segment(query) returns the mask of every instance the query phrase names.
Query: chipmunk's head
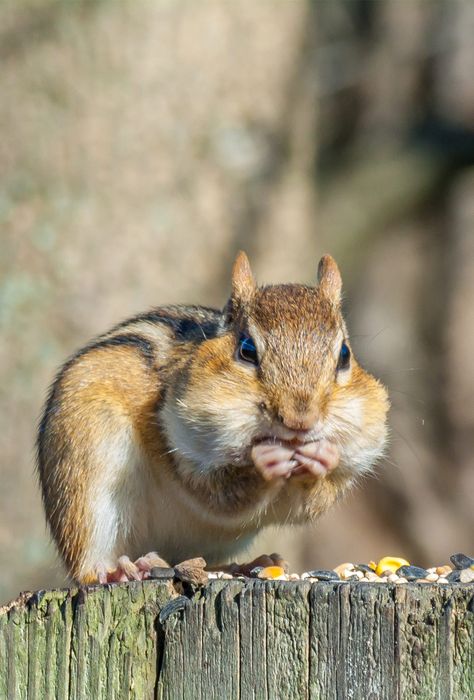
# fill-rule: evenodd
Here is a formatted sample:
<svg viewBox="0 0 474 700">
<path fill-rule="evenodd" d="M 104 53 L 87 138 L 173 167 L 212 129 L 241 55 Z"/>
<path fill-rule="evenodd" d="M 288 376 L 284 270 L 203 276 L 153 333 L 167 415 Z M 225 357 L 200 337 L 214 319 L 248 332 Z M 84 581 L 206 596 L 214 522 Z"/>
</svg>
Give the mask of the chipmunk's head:
<svg viewBox="0 0 474 700">
<path fill-rule="evenodd" d="M 328 254 L 319 261 L 317 286 L 287 284 L 257 287 L 246 254 L 240 252 L 233 267 L 231 296 L 225 310 L 225 323 L 221 334 L 200 344 L 179 397 L 182 404 L 178 411 L 181 421 L 187 421 L 188 431 L 180 430 L 180 441 L 187 440 L 187 453 L 204 468 L 229 462 L 246 461 L 251 447 L 260 441 L 273 438 L 284 443 L 303 443 L 326 439 L 336 443 L 349 469 L 356 471 L 367 469 L 381 452 L 386 432 L 385 421 L 388 405 L 386 391 L 379 382 L 360 368 L 353 355 L 341 309 L 341 276 L 335 261 Z"/>
<path fill-rule="evenodd" d="M 277 437 L 291 437 L 311 431 L 320 421 L 334 386 L 347 384 L 351 372 L 351 352 L 347 338 L 347 333 L 340 309 L 342 280 L 336 264 L 330 256 L 323 257 L 319 265 L 318 285 L 314 287 L 293 284 L 275 285 L 257 288 L 246 255 L 241 253 L 234 264 L 232 296 L 228 306 L 228 319 L 234 330 L 236 345 L 236 360 L 253 373 L 266 393 L 259 407 L 271 420 Z"/>
</svg>

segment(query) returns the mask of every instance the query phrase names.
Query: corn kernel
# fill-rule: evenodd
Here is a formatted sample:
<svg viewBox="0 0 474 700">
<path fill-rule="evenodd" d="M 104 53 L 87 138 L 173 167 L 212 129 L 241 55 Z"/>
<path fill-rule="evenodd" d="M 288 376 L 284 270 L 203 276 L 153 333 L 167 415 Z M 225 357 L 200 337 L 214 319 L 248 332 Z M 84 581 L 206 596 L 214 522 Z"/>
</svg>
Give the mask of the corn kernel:
<svg viewBox="0 0 474 700">
<path fill-rule="evenodd" d="M 258 578 L 267 579 L 276 579 L 280 577 L 285 575 L 285 571 L 284 571 L 283 567 L 277 566 L 267 566 L 262 569 L 258 574 Z"/>
<path fill-rule="evenodd" d="M 380 560 L 377 565 L 376 570 L 377 575 L 381 576 L 380 575 L 387 571 L 395 572 L 402 566 L 409 566 L 409 562 L 402 558 L 392 557 L 388 556 L 381 559 Z"/>
</svg>

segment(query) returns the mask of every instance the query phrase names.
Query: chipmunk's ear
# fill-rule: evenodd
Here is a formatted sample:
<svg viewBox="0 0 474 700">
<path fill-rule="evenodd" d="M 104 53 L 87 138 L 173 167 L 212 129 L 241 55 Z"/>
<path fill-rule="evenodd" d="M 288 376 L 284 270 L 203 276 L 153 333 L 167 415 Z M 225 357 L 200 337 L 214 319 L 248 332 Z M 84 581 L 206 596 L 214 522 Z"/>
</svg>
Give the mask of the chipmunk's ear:
<svg viewBox="0 0 474 700">
<path fill-rule="evenodd" d="M 240 302 L 247 303 L 252 297 L 256 288 L 256 283 L 251 270 L 249 261 L 246 254 L 242 251 L 240 251 L 235 260 L 232 272 L 232 299 L 236 302 Z"/>
<path fill-rule="evenodd" d="M 249 261 L 246 254 L 241 250 L 237 256 L 234 263 L 232 273 L 232 289 L 231 296 L 225 308 L 226 322 L 231 324 L 234 319 L 239 308 L 250 301 L 256 289 L 256 283 L 251 270 Z"/>
<path fill-rule="evenodd" d="M 329 255 L 324 255 L 319 262 L 318 271 L 318 287 L 324 295 L 337 305 L 341 302 L 342 281 L 339 269 L 334 259 Z"/>
</svg>

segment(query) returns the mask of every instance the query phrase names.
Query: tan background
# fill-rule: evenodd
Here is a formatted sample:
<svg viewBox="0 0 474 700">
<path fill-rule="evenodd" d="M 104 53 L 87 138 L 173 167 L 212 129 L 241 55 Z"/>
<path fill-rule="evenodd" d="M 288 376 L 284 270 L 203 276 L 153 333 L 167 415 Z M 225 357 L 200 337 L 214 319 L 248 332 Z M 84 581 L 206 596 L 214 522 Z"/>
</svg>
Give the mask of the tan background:
<svg viewBox="0 0 474 700">
<path fill-rule="evenodd" d="M 46 390 L 59 364 L 77 347 L 126 316 L 164 302 L 225 303 L 231 259 L 241 246 L 248 251 L 260 282 L 313 281 L 319 255 L 328 250 L 338 258 L 345 282 L 349 326 L 360 359 L 389 385 L 393 407 L 391 453 L 376 475 L 313 528 L 267 533 L 256 549 L 281 550 L 296 570 L 399 553 L 420 564 L 443 563 L 454 550 L 474 550 L 473 454 L 474 228 L 474 9 L 469 3 L 384 0 L 318 2 L 259 0 L 181 2 L 169 0 L 100 1 L 6 0 L 0 6 L 0 478 L 0 602 L 25 589 L 66 583 L 45 527 L 34 468 L 35 428 Z"/>
</svg>

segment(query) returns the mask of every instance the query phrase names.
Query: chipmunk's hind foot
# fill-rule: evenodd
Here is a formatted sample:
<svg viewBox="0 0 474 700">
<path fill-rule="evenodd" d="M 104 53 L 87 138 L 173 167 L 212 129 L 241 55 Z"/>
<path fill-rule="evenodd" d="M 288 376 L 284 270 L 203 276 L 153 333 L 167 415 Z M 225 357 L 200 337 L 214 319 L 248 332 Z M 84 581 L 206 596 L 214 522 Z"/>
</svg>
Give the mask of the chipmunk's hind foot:
<svg viewBox="0 0 474 700">
<path fill-rule="evenodd" d="M 120 556 L 117 560 L 117 565 L 115 569 L 111 569 L 103 564 L 99 564 L 95 567 L 94 571 L 81 578 L 81 583 L 87 584 L 96 583 L 104 584 L 109 583 L 123 582 L 146 579 L 150 577 L 150 572 L 153 567 L 169 567 L 169 564 L 155 552 L 149 552 L 149 553 L 133 561 L 126 555 Z"/>
<path fill-rule="evenodd" d="M 269 555 L 264 554 L 257 557 L 250 562 L 239 564 L 234 562 L 230 564 L 219 566 L 212 566 L 206 570 L 222 571 L 229 573 L 235 576 L 240 576 L 238 575 L 249 577 L 252 570 L 258 567 L 277 566 L 282 567 L 286 573 L 289 571 L 289 563 L 283 559 L 279 553 L 273 553 Z"/>
</svg>

